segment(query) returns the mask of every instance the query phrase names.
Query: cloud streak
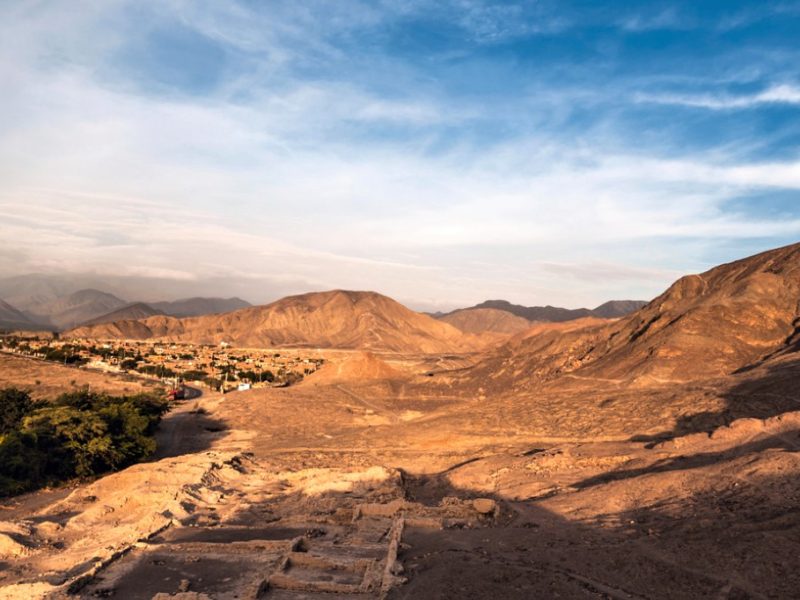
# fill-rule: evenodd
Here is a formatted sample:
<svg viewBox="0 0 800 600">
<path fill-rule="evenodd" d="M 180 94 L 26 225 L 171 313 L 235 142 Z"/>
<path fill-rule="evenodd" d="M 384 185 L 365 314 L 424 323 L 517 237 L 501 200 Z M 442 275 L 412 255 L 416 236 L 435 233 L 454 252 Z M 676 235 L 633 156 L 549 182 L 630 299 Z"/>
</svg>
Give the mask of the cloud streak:
<svg viewBox="0 0 800 600">
<path fill-rule="evenodd" d="M 639 94 L 635 97 L 638 102 L 682 106 L 720 110 L 747 109 L 767 105 L 800 105 L 800 88 L 789 84 L 782 84 L 773 86 L 758 93 L 745 95 L 705 94 L 694 95 L 684 94 Z"/>
</svg>

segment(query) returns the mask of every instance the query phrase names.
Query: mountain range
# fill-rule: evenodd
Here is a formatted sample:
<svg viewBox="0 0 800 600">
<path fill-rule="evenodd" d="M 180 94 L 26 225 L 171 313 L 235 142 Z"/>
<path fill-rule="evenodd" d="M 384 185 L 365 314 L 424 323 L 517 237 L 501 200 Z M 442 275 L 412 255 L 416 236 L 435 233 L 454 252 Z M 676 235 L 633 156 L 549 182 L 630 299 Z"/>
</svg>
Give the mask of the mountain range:
<svg viewBox="0 0 800 600">
<path fill-rule="evenodd" d="M 36 330 L 42 328 L 32 321 L 23 313 L 3 300 L 0 300 L 0 328 L 20 330 Z"/>
<path fill-rule="evenodd" d="M 645 306 L 648 302 L 627 300 L 606 302 L 594 309 L 568 309 L 550 306 L 540 307 L 527 307 L 513 304 L 504 300 L 489 300 L 475 306 L 456 310 L 446 314 L 438 313 L 433 316 L 468 333 L 493 335 L 498 336 L 520 333 L 529 329 L 536 323 L 561 323 L 590 318 L 612 319 L 623 317 Z"/>
<path fill-rule="evenodd" d="M 544 381 L 568 375 L 573 378 L 609 381 L 633 381 L 663 383 L 678 383 L 700 378 L 713 378 L 752 368 L 774 357 L 800 348 L 800 243 L 716 267 L 706 272 L 681 278 L 660 296 L 628 317 L 611 322 L 594 320 L 579 322 L 568 331 L 563 328 L 570 323 L 543 325 L 524 335 L 518 335 L 493 351 L 467 377 L 474 382 L 491 382 L 500 387 L 512 389 L 534 389 Z"/>
<path fill-rule="evenodd" d="M 27 329 L 38 330 L 45 329 L 61 331 L 84 325 L 90 325 L 126 319 L 138 319 L 161 314 L 181 317 L 222 313 L 250 306 L 247 302 L 238 298 L 209 298 L 199 297 L 148 304 L 143 302 L 129 302 L 107 292 L 89 288 L 61 295 L 55 294 L 60 288 L 45 281 L 39 281 L 30 289 L 17 290 L 15 305 L 8 301 L 0 301 L 0 329 Z"/>
<path fill-rule="evenodd" d="M 409 309 L 378 293 L 335 290 L 287 297 L 267 305 L 241 308 L 220 314 L 180 317 L 167 314 L 234 307 L 244 301 L 198 299 L 177 303 L 127 304 L 112 295 L 88 289 L 47 304 L 58 323 L 74 322 L 88 305 L 112 309 L 87 319 L 66 334 L 77 337 L 149 339 L 203 343 L 227 342 L 252 347 L 298 346 L 414 353 L 469 352 L 494 348 L 472 373 L 515 388 L 568 373 L 612 380 L 625 377 L 684 382 L 700 372 L 708 376 L 729 374 L 777 351 L 800 335 L 800 244 L 768 252 L 680 279 L 653 302 L 613 301 L 592 309 L 569 310 L 552 307 L 522 307 L 503 301 L 490 301 L 435 318 Z M 4 318 L 20 322 L 20 312 L 6 305 Z M 626 316 L 618 316 L 640 307 Z"/>
<path fill-rule="evenodd" d="M 267 305 L 251 307 L 219 315 L 182 318 L 160 316 L 80 327 L 68 332 L 68 336 L 96 338 L 153 339 L 199 343 L 234 343 L 241 346 L 262 347 L 288 346 L 372 350 L 399 352 L 443 353 L 481 349 L 485 344 L 484 340 L 424 314 L 413 311 L 388 297 L 372 292 L 334 290 L 287 297 Z"/>
<path fill-rule="evenodd" d="M 581 308 L 577 309 L 569 309 L 551 306 L 537 306 L 529 307 L 513 304 L 505 300 L 487 300 L 475 306 L 457 310 L 439 317 L 446 318 L 455 313 L 483 309 L 490 309 L 503 311 L 533 322 L 564 322 L 587 317 L 612 318 L 617 318 L 625 316 L 645 306 L 648 301 L 628 300 L 618 300 L 606 302 L 594 309 Z"/>
</svg>

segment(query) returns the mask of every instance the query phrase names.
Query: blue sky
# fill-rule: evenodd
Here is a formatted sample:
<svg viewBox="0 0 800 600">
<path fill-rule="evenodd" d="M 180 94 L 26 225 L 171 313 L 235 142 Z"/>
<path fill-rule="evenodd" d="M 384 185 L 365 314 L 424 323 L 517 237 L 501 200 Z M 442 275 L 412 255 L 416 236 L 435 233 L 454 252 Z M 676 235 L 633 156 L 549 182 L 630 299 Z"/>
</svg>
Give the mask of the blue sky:
<svg viewBox="0 0 800 600">
<path fill-rule="evenodd" d="M 475 0 L 277 1 L 110 1 L 0 3 L 0 244 L 0 275 L 34 272 L 92 273 L 216 282 L 209 294 L 237 293 L 257 303 L 295 292 L 333 288 L 374 289 L 419 308 L 446 308 L 498 297 L 525 304 L 595 305 L 610 298 L 652 298 L 678 276 L 800 239 L 800 2 L 480 2 Z"/>
</svg>

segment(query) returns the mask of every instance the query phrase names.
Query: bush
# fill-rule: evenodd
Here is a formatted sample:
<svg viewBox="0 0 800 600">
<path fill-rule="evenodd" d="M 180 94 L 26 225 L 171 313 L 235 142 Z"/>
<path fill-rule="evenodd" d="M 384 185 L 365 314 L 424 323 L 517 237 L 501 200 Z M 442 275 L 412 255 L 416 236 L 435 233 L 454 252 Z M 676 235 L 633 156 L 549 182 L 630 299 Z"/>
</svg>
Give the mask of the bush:
<svg viewBox="0 0 800 600">
<path fill-rule="evenodd" d="M 210 375 L 208 373 L 202 370 L 188 370 L 181 375 L 187 381 L 202 381 Z"/>
<path fill-rule="evenodd" d="M 76 477 L 89 477 L 128 466 L 151 455 L 155 449 L 154 431 L 167 408 L 166 401 L 147 395 L 114 397 L 85 390 L 64 394 L 51 404 L 43 405 L 25 401 L 26 393 L 11 389 L 0 392 L 0 399 L 6 399 L 4 406 L 18 407 L 13 418 L 10 411 L 2 413 L 6 429 L 0 437 L 0 495 L 13 494 Z"/>
<path fill-rule="evenodd" d="M 36 405 L 27 392 L 14 388 L 8 388 L 0 391 L 0 435 L 6 434 L 18 429 L 24 417 L 31 413 L 35 409 Z"/>
<path fill-rule="evenodd" d="M 207 377 L 202 380 L 209 388 L 214 389 L 219 389 L 223 382 L 222 379 L 213 377 Z"/>
<path fill-rule="evenodd" d="M 176 374 L 173 370 L 162 365 L 144 365 L 137 368 L 140 373 L 146 374 L 153 375 L 164 378 L 172 378 L 176 376 Z"/>
<path fill-rule="evenodd" d="M 123 370 L 133 370 L 137 368 L 138 364 L 137 359 L 124 359 L 120 364 L 120 368 Z"/>
</svg>

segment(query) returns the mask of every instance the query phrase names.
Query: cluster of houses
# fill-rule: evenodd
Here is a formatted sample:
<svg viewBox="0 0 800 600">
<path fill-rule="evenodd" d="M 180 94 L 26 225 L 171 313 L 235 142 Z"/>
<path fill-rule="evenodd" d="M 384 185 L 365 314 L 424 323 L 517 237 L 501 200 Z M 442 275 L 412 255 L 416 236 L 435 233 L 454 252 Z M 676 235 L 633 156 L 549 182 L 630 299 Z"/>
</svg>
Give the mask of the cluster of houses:
<svg viewBox="0 0 800 600">
<path fill-rule="evenodd" d="M 24 337 L 8 335 L 0 337 L 0 351 L 108 372 L 133 374 L 167 382 L 186 381 L 222 390 L 291 385 L 317 370 L 324 362 L 324 358 L 307 356 L 298 350 L 237 348 L 225 343 L 216 346 L 208 345 L 138 341 L 102 341 L 77 339 L 61 340 L 46 336 Z"/>
</svg>

